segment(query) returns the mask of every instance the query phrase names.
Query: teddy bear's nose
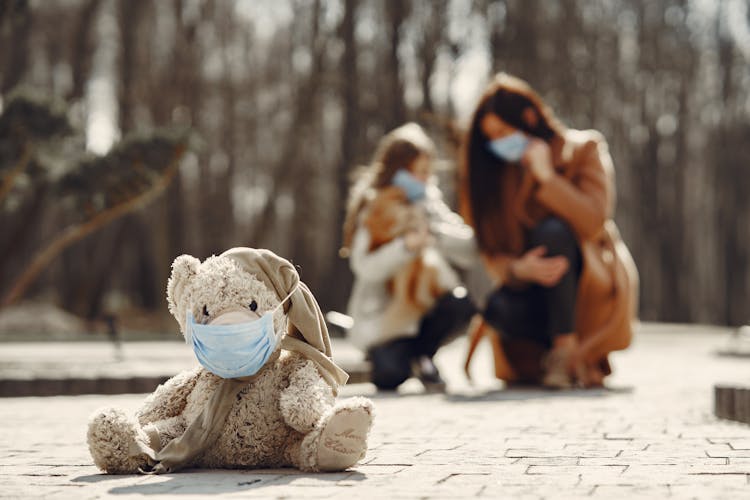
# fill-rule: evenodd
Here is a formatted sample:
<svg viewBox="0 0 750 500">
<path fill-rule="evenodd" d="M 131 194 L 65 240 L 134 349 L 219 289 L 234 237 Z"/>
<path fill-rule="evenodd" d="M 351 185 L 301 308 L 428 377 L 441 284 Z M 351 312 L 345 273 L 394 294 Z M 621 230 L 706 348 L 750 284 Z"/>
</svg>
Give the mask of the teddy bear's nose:
<svg viewBox="0 0 750 500">
<path fill-rule="evenodd" d="M 257 320 L 260 316 L 256 313 L 243 308 L 242 310 L 229 310 L 221 313 L 211 320 L 210 320 L 208 324 L 213 325 L 230 325 L 249 322 Z"/>
</svg>

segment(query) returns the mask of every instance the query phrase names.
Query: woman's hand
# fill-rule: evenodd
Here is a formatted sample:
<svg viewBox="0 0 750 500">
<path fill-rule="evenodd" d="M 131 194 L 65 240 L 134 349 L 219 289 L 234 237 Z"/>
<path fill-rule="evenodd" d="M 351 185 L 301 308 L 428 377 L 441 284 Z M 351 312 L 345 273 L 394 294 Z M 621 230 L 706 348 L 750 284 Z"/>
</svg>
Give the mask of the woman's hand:
<svg viewBox="0 0 750 500">
<path fill-rule="evenodd" d="M 551 178 L 555 173 L 553 166 L 551 150 L 548 144 L 544 140 L 533 138 L 530 142 L 521 160 L 521 164 L 530 171 L 533 176 L 541 183 L 545 182 Z"/>
<path fill-rule="evenodd" d="M 510 269 L 513 276 L 519 280 L 536 283 L 546 287 L 551 287 L 557 284 L 569 268 L 569 263 L 567 258 L 563 256 L 545 257 L 547 249 L 543 246 L 538 246 L 528 251 L 522 256 L 513 262 Z"/>
</svg>

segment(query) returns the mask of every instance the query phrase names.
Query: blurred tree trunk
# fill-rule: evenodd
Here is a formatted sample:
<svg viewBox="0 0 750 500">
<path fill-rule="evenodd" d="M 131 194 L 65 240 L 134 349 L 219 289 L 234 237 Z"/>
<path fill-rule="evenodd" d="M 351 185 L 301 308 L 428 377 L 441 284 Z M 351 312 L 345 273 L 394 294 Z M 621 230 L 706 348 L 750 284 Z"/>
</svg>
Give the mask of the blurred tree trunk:
<svg viewBox="0 0 750 500">
<path fill-rule="evenodd" d="M 640 201 L 639 209 L 642 234 L 649 235 L 658 234 L 660 229 L 657 217 L 657 198 L 659 162 L 658 157 L 658 138 L 651 106 L 655 95 L 655 90 L 647 81 L 640 93 L 640 125 L 646 132 L 647 139 L 639 155 L 635 155 L 635 163 L 639 165 L 640 177 L 638 193 Z M 646 309 L 642 311 L 645 316 L 656 315 L 661 308 L 662 289 L 661 274 L 661 263 L 658 253 L 647 237 L 639 241 L 639 249 L 637 253 L 640 257 L 638 263 L 642 278 L 642 292 Z M 648 73 L 655 73 L 657 57 L 655 52 L 657 44 L 655 40 L 656 30 L 644 4 L 638 4 L 639 46 L 643 48 L 640 52 L 640 69 Z"/>
<path fill-rule="evenodd" d="M 546 76 L 551 68 L 544 68 L 542 64 L 538 63 L 538 45 L 541 38 L 545 36 L 545 32 L 537 29 L 536 22 L 541 19 L 540 12 L 544 10 L 539 4 L 538 0 L 526 0 L 519 2 L 505 2 L 506 13 L 504 17 L 502 26 L 494 26 L 491 37 L 492 46 L 491 50 L 493 71 L 504 71 L 518 75 L 532 83 L 534 87 L 542 89 L 542 76 Z M 535 61 L 534 65 L 529 63 Z"/>
<path fill-rule="evenodd" d="M 220 107 L 222 119 L 220 124 L 219 149 L 224 165 L 220 172 L 214 172 L 210 186 L 210 208 L 205 214 L 203 232 L 207 245 L 204 249 L 204 255 L 219 254 L 229 245 L 232 235 L 231 229 L 235 224 L 233 206 L 233 194 L 232 190 L 236 167 L 237 133 L 237 92 L 234 81 L 234 67 L 239 65 L 239 61 L 232 60 L 230 52 L 236 33 L 236 26 L 231 20 L 231 11 L 227 10 L 223 15 L 219 12 L 219 18 L 226 18 L 219 34 L 219 48 L 223 75 L 219 89 Z"/>
<path fill-rule="evenodd" d="M 378 69 L 383 72 L 385 84 L 382 89 L 381 102 L 390 103 L 384 110 L 387 114 L 384 118 L 385 129 L 390 130 L 404 123 L 407 119 L 404 101 L 404 86 L 401 71 L 401 60 L 399 56 L 399 50 L 402 38 L 402 27 L 409 14 L 411 4 L 411 0 L 385 0 L 386 26 L 388 40 L 386 61 L 383 67 Z"/>
<path fill-rule="evenodd" d="M 665 274 L 666 282 L 662 292 L 668 295 L 662 298 L 663 303 L 673 302 L 671 317 L 664 317 L 668 321 L 677 321 L 690 315 L 690 287 L 686 285 L 683 274 L 687 263 L 685 256 L 685 224 L 689 223 L 684 216 L 685 212 L 685 165 L 689 160 L 687 146 L 689 126 L 678 127 L 674 139 L 676 151 L 673 164 L 669 170 L 671 178 L 661 180 L 667 184 L 666 193 L 662 193 L 661 198 L 666 206 L 662 210 L 660 226 L 673 228 L 670 237 L 661 239 L 661 261 L 668 266 Z M 690 120 L 689 99 L 692 79 L 695 75 L 694 55 L 691 50 L 682 56 L 686 66 L 685 72 L 689 77 L 681 80 L 678 94 L 679 108 L 677 119 L 679 123 L 687 124 Z"/>
<path fill-rule="evenodd" d="M 723 322 L 732 325 L 740 325 L 750 323 L 750 310 L 747 303 L 750 286 L 750 203 L 748 196 L 750 188 L 747 172 L 750 156 L 747 145 L 750 134 L 750 120 L 740 112 L 747 97 L 747 89 L 736 84 L 742 78 L 736 73 L 747 66 L 747 62 L 738 52 L 728 33 L 722 31 L 717 19 L 716 36 L 718 40 L 718 57 L 721 74 L 720 96 L 722 104 L 722 121 L 713 137 L 712 162 L 715 168 L 715 183 L 717 192 L 721 194 L 718 201 L 717 214 L 718 235 L 721 242 L 718 246 L 719 262 L 717 276 L 725 276 L 719 305 Z M 729 17 L 727 2 L 723 0 L 720 4 L 720 13 Z"/>
<path fill-rule="evenodd" d="M 7 264 L 11 262 L 11 257 L 21 249 L 27 248 L 36 231 L 39 227 L 39 220 L 43 213 L 44 205 L 49 186 L 45 182 L 35 186 L 29 198 L 16 216 L 10 218 L 4 226 L 3 237 L 0 241 L 0 283 L 5 283 L 5 272 L 15 272 Z"/>
<path fill-rule="evenodd" d="M 198 15 L 190 19 L 184 19 L 184 0 L 174 0 L 173 5 L 174 20 L 177 30 L 173 50 L 173 58 L 174 64 L 167 68 L 168 74 L 172 79 L 170 85 L 174 90 L 174 94 L 177 98 L 173 108 L 180 111 L 177 117 L 170 116 L 171 112 L 162 118 L 166 124 L 168 118 L 177 125 L 201 128 L 202 90 L 200 67 L 201 63 L 197 33 L 204 16 Z M 189 208 L 184 201 L 185 193 L 181 182 L 179 178 L 169 188 L 163 201 L 166 205 L 166 217 L 164 232 L 168 241 L 167 254 L 161 257 L 160 262 L 168 267 L 161 273 L 169 274 L 171 262 L 178 255 L 191 252 L 185 232 L 187 218 L 186 213 Z M 159 92 L 153 92 L 154 101 L 164 97 Z"/>
<path fill-rule="evenodd" d="M 9 44 L 1 49 L 7 59 L 2 67 L 2 80 L 0 84 L 0 93 L 4 94 L 21 82 L 28 68 L 30 49 L 29 45 L 33 22 L 33 14 L 28 0 L 7 1 L 1 10 L 3 14 L 3 21 L 9 25 Z M 0 23 L 0 29 L 5 27 Z"/>
<path fill-rule="evenodd" d="M 311 154 L 302 152 L 305 148 L 299 143 L 291 157 L 296 166 L 290 176 L 292 181 L 290 189 L 294 202 L 294 211 L 291 226 L 291 259 L 299 268 L 302 279 L 314 290 L 319 288 L 323 277 L 322 270 L 315 250 L 321 229 L 320 225 L 322 208 L 316 191 L 313 187 L 318 180 L 315 164 Z M 322 88 L 327 44 L 326 35 L 322 30 L 322 6 L 320 0 L 314 0 L 311 16 L 311 37 L 310 42 L 312 62 L 307 80 L 302 90 L 297 96 L 297 100 L 301 102 L 300 116 L 307 117 L 302 121 L 294 122 L 300 137 L 308 139 L 306 143 L 312 143 L 315 128 L 321 125 L 315 119 L 321 115 Z M 280 174 L 290 168 L 282 166 Z"/>
<path fill-rule="evenodd" d="M 446 30 L 446 18 L 449 5 L 447 0 L 438 0 L 422 6 L 429 8 L 429 14 L 423 22 L 423 30 L 416 49 L 417 61 L 420 71 L 419 77 L 422 96 L 421 111 L 431 115 L 435 112 L 431 89 L 431 81 L 435 68 L 438 52 L 442 44 L 444 34 Z"/>
<path fill-rule="evenodd" d="M 340 67 L 341 73 L 339 79 L 343 110 L 340 159 L 336 173 L 337 197 L 333 204 L 336 213 L 334 229 L 337 236 L 334 240 L 339 243 L 331 252 L 335 259 L 330 275 L 337 277 L 337 287 L 326 287 L 322 301 L 330 309 L 345 310 L 352 283 L 352 277 L 347 260 L 339 257 L 336 251 L 343 243 L 341 237 L 346 208 L 347 196 L 351 181 L 350 177 L 361 142 L 362 128 L 359 101 L 359 74 L 357 66 L 358 52 L 355 29 L 359 5 L 359 0 L 345 0 L 343 18 L 338 29 L 344 48 Z"/>
<path fill-rule="evenodd" d="M 139 30 L 147 5 L 147 0 L 118 0 L 118 22 L 120 30 L 119 79 L 118 100 L 119 106 L 119 127 L 122 135 L 136 128 L 133 117 L 133 111 L 136 103 L 135 86 L 138 67 L 137 55 L 140 44 Z"/>
<path fill-rule="evenodd" d="M 94 24 L 101 0 L 85 0 L 79 8 L 74 34 L 70 50 L 70 60 L 72 76 L 72 87 L 68 95 L 68 99 L 77 100 L 82 99 L 85 91 L 85 87 L 90 75 L 91 63 L 93 48 L 91 41 L 92 28 Z"/>
</svg>

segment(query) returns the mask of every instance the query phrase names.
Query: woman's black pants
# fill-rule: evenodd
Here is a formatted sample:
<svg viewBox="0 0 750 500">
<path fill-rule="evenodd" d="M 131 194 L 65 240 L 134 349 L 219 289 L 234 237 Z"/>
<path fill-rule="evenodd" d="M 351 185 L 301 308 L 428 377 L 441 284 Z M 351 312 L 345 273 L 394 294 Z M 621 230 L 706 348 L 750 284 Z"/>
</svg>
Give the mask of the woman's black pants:
<svg viewBox="0 0 750 500">
<path fill-rule="evenodd" d="M 396 339 L 371 348 L 368 353 L 372 368 L 371 380 L 380 389 L 393 390 L 411 376 L 411 361 L 421 356 L 433 357 L 440 346 L 449 342 L 459 335 L 468 324 L 471 318 L 477 311 L 475 306 L 463 287 L 460 287 L 440 297 L 433 308 L 421 318 L 417 336 L 413 337 Z"/>
<path fill-rule="evenodd" d="M 534 284 L 522 289 L 513 289 L 509 287 L 501 287 L 489 295 L 484 313 L 484 319 L 505 338 L 530 340 L 540 343 L 547 349 L 551 348 L 554 338 L 559 335 L 574 332 L 575 309 L 578 283 L 582 266 L 582 258 L 575 235 L 567 223 L 556 217 L 551 217 L 543 220 L 529 232 L 527 240 L 527 250 L 542 245 L 547 248 L 546 256 L 564 255 L 568 260 L 571 266 L 556 285 L 549 287 Z"/>
</svg>

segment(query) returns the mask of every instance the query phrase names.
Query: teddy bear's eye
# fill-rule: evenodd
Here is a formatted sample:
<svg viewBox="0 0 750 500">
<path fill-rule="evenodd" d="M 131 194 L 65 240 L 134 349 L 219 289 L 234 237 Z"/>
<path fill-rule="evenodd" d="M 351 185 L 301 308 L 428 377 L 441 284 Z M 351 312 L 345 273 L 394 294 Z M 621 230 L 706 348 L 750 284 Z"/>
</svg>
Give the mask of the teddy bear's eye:
<svg viewBox="0 0 750 500">
<path fill-rule="evenodd" d="M 204 316 L 209 316 L 209 311 L 208 313 L 207 307 L 205 304 L 202 311 Z"/>
<path fill-rule="evenodd" d="M 256 301 L 254 299 L 249 305 L 250 310 L 254 312 L 255 311 L 257 310 L 258 306 Z"/>
</svg>

